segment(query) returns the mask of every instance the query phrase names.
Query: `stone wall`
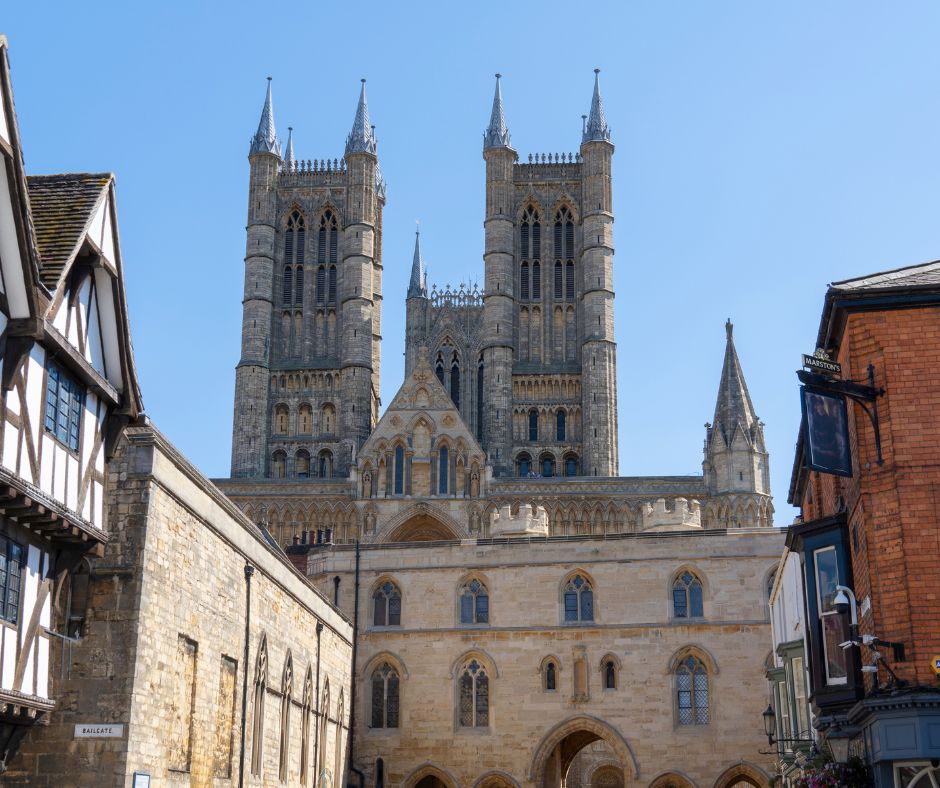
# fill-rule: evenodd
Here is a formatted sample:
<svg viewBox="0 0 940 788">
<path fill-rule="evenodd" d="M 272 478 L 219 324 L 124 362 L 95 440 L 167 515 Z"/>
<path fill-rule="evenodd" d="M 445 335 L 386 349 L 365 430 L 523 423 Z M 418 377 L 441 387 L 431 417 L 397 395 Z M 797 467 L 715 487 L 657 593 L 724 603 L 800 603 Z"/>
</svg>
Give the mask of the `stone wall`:
<svg viewBox="0 0 940 788">
<path fill-rule="evenodd" d="M 274 545 L 150 426 L 130 427 L 109 470 L 109 519 L 112 531 L 105 557 L 92 567 L 90 599 L 83 638 L 57 655 L 53 694 L 58 704 L 49 726 L 31 731 L 3 784 L 41 786 L 130 786 L 134 772 L 147 772 L 155 786 L 207 786 L 236 784 L 239 772 L 246 629 L 246 563 L 253 567 L 248 638 L 245 756 L 245 785 L 300 785 L 303 687 L 308 669 L 321 698 L 328 680 L 330 697 L 323 764 L 332 776 L 336 768 L 335 742 L 348 743 L 352 633 L 350 623 L 295 571 Z M 267 667 L 260 777 L 250 775 L 259 647 L 266 640 Z M 279 780 L 280 725 L 283 674 L 288 650 L 293 664 L 286 780 Z M 74 738 L 76 723 L 117 723 L 125 727 L 117 738 Z M 312 703 L 308 749 L 312 781 L 320 705 Z M 323 624 L 318 647 L 317 622 Z"/>
<path fill-rule="evenodd" d="M 461 542 L 362 546 L 360 552 L 360 626 L 356 679 L 361 687 L 355 759 L 371 784 L 377 758 L 383 758 L 386 785 L 412 788 L 420 777 L 431 773 L 450 788 L 483 784 L 533 786 L 561 736 L 571 747 L 602 740 L 617 756 L 625 786 L 647 786 L 667 770 L 686 775 L 698 786 L 724 785 L 718 777 L 744 761 L 764 786 L 771 762 L 759 752 L 764 743 L 760 710 L 767 705 L 763 666 L 770 645 L 766 583 L 778 560 L 784 536 L 773 528 L 724 532 L 499 540 L 469 539 Z M 708 724 L 683 726 L 677 722 L 674 664 L 691 653 L 707 665 L 710 697 Z M 355 550 L 345 546 L 324 546 L 307 553 L 307 570 L 326 593 L 340 577 L 339 606 L 349 615 L 354 607 Z M 458 724 L 457 680 L 466 658 L 477 658 L 490 674 L 489 726 L 468 729 Z M 400 674 L 400 725 L 393 729 L 371 729 L 371 676 L 387 660 Z M 704 617 L 697 619 L 674 618 L 670 583 L 684 567 L 694 570 L 704 584 Z M 594 585 L 594 621 L 566 623 L 563 602 L 566 579 L 579 572 Z M 472 577 L 484 582 L 489 594 L 488 623 L 461 625 L 459 599 L 462 588 Z M 373 592 L 388 579 L 399 587 L 402 599 L 401 626 L 373 626 Z M 557 663 L 556 691 L 544 689 L 544 670 L 549 656 Z M 609 659 L 616 663 L 616 688 L 606 689 L 602 665 Z M 575 677 L 582 662 L 585 686 Z"/>
</svg>

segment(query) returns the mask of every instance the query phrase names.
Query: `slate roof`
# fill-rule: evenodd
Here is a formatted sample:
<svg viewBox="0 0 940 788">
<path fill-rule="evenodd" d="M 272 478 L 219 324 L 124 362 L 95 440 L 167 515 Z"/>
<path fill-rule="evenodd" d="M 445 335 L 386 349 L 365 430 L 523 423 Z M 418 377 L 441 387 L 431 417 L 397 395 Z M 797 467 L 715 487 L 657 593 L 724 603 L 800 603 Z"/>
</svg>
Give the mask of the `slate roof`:
<svg viewBox="0 0 940 788">
<path fill-rule="evenodd" d="M 852 291 L 862 291 L 905 288 L 928 288 L 940 285 L 940 260 L 928 263 L 915 265 L 832 283 L 831 289 L 839 292 Z"/>
<path fill-rule="evenodd" d="M 112 176 L 107 173 L 76 173 L 38 176 L 27 176 L 30 207 L 38 249 L 40 254 L 40 281 L 50 289 L 54 289 L 64 268 L 73 257 L 98 204 L 104 197 Z"/>
</svg>

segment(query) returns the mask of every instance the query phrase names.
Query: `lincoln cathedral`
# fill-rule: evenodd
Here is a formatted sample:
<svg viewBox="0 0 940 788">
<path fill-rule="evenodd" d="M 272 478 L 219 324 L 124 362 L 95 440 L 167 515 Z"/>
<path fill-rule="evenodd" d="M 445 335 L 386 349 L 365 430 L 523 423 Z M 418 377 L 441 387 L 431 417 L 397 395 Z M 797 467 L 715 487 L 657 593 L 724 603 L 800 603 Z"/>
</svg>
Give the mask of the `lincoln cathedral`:
<svg viewBox="0 0 940 788">
<path fill-rule="evenodd" d="M 707 418 L 701 476 L 619 477 L 611 137 L 597 72 L 576 153 L 521 156 L 514 150 L 498 77 L 482 146 L 485 191 L 482 287 L 435 287 L 416 234 L 407 293 L 390 293 L 392 309 L 406 308 L 405 379 L 390 403 L 379 402 L 383 286 L 383 212 L 388 196 L 363 82 L 345 149 L 315 160 L 298 157 L 290 134 L 283 148 L 276 129 L 270 80 L 257 133 L 251 138 L 241 354 L 236 373 L 231 477 L 215 483 L 354 624 L 345 781 L 367 787 L 480 788 L 767 786 L 772 764 L 759 750 L 768 628 L 768 590 L 783 542 L 774 521 L 763 427 L 749 395 L 729 320 L 715 403 L 689 402 Z M 260 768 L 256 784 L 278 784 Z M 281 781 L 300 785 L 289 767 Z"/>
</svg>

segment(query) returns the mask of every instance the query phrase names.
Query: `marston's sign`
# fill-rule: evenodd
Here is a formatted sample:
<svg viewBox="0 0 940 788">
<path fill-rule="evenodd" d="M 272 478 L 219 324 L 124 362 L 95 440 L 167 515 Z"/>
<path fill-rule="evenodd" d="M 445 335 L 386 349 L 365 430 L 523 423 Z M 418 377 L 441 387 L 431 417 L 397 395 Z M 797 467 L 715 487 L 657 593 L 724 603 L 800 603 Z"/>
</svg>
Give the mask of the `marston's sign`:
<svg viewBox="0 0 940 788">
<path fill-rule="evenodd" d="M 830 360 L 825 351 L 818 350 L 812 355 L 802 354 L 802 360 L 803 366 L 827 374 L 841 374 L 841 364 Z"/>
<path fill-rule="evenodd" d="M 97 724 L 91 723 L 89 724 L 75 724 L 74 738 L 119 738 L 123 736 L 124 724 L 115 724 L 105 723 Z"/>
</svg>

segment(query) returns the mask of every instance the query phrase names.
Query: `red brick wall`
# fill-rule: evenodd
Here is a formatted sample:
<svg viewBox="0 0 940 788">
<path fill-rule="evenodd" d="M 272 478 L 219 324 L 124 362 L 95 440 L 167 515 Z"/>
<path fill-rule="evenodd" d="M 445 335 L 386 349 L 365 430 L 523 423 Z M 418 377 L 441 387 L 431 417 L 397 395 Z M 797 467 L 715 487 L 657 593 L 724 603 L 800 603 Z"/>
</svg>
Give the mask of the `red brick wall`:
<svg viewBox="0 0 940 788">
<path fill-rule="evenodd" d="M 877 465 L 873 427 L 859 404 L 849 404 L 849 425 L 855 477 L 849 479 L 812 473 L 803 497 L 803 515 L 808 520 L 835 514 L 841 495 L 847 511 L 853 559 L 854 587 L 860 604 L 870 595 L 872 610 L 861 619 L 861 631 L 905 643 L 907 661 L 895 664 L 890 649 L 884 656 L 900 676 L 924 684 L 937 683 L 929 660 L 940 653 L 940 496 L 936 491 L 940 481 L 940 308 L 923 308 L 854 313 L 848 317 L 838 357 L 845 378 L 866 382 L 868 363 L 875 364 L 876 385 L 886 389 L 886 394 L 877 400 L 884 465 Z M 871 658 L 863 649 L 863 663 Z M 888 678 L 883 669 L 879 680 Z"/>
</svg>

